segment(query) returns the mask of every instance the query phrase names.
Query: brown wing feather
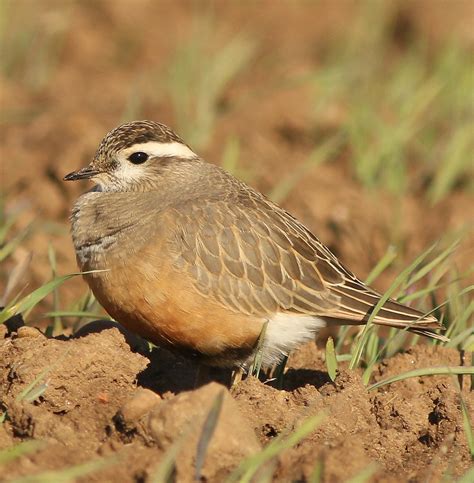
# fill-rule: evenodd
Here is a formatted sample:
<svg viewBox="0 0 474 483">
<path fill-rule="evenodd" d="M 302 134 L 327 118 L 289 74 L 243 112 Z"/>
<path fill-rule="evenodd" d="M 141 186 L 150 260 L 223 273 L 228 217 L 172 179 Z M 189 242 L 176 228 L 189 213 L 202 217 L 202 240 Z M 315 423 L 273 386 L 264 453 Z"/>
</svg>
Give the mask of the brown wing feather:
<svg viewBox="0 0 474 483">
<path fill-rule="evenodd" d="M 178 226 L 182 227 L 177 264 L 186 266 L 189 273 L 196 282 L 196 288 L 205 295 L 213 297 L 230 310 L 265 317 L 284 311 L 299 314 L 307 314 L 354 323 L 364 323 L 380 298 L 379 294 L 364 284 L 340 263 L 337 259 L 316 237 L 292 216 L 247 186 L 239 183 L 238 190 L 232 190 L 236 195 L 230 199 L 194 201 L 175 211 L 179 219 Z M 425 317 L 418 311 L 389 300 L 378 313 L 373 322 L 402 328 L 414 323 L 420 330 L 440 327 L 435 317 Z M 189 253 L 195 247 L 195 257 Z"/>
<path fill-rule="evenodd" d="M 317 315 L 337 307 L 339 296 L 330 292 L 329 285 L 344 282 L 343 274 L 329 264 L 324 253 L 318 254 L 315 247 L 299 234 L 296 226 L 286 225 L 284 216 L 265 205 L 258 206 L 250 199 L 247 205 L 217 201 L 203 204 L 202 209 L 197 205 L 182 207 L 174 213 L 179 219 L 178 226 L 182 227 L 177 246 L 180 250 L 178 266 L 184 265 L 195 282 L 196 287 L 201 293 L 215 298 L 230 310 L 266 317 L 281 311 Z M 195 248 L 195 256 L 190 255 Z M 328 280 L 322 277 L 323 272 Z"/>
</svg>

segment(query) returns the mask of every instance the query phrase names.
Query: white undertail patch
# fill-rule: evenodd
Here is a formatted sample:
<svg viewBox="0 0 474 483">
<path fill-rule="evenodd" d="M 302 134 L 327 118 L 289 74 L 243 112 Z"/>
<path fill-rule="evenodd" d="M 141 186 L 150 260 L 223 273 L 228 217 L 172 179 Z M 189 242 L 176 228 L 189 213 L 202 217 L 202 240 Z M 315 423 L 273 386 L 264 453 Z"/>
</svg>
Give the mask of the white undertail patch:
<svg viewBox="0 0 474 483">
<path fill-rule="evenodd" d="M 318 330 L 327 326 L 326 321 L 317 317 L 308 315 L 300 315 L 284 313 L 279 313 L 272 317 L 267 324 L 262 354 L 263 356 L 263 366 L 269 367 L 281 361 L 283 357 L 287 355 L 298 346 L 306 342 L 313 341 Z"/>
</svg>

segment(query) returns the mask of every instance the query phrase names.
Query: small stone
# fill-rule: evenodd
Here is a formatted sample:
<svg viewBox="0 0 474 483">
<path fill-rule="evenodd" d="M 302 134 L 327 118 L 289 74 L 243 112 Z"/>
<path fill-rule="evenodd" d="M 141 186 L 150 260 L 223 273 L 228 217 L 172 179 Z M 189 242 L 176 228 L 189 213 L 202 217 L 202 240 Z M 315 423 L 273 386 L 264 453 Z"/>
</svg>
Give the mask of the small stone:
<svg viewBox="0 0 474 483">
<path fill-rule="evenodd" d="M 20 338 L 24 338 L 28 337 L 32 338 L 45 337 L 43 333 L 38 329 L 35 327 L 27 326 L 23 326 L 17 329 L 17 337 Z"/>
<path fill-rule="evenodd" d="M 116 421 L 125 429 L 132 429 L 138 421 L 158 405 L 161 401 L 161 397 L 151 390 L 144 388 L 139 388 L 128 401 L 124 404 L 115 417 Z"/>
</svg>

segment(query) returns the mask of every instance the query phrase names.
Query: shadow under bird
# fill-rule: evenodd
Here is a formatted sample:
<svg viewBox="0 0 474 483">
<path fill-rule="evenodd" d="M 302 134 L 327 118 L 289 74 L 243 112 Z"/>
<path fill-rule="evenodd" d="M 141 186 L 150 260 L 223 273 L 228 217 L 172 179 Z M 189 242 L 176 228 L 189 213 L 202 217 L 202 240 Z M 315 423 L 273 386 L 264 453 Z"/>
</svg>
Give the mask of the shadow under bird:
<svg viewBox="0 0 474 483">
<path fill-rule="evenodd" d="M 127 328 L 154 343 L 197 358 L 200 362 L 215 366 L 248 368 L 253 360 L 262 329 L 268 323 L 260 347 L 263 367 L 271 367 L 299 345 L 313 338 L 321 327 L 346 324 L 365 324 L 381 296 L 357 278 L 298 220 L 263 195 L 220 168 L 201 159 L 181 138 L 165 125 L 150 121 L 136 121 L 119 126 L 105 136 L 89 166 L 65 176 L 65 180 L 92 179 L 97 185 L 78 198 L 72 212 L 72 236 L 79 266 L 82 271 L 101 270 L 83 275 L 97 299 L 110 315 Z M 435 318 L 389 299 L 372 319 L 375 324 L 403 329 L 444 340 L 432 330 L 443 328 Z"/>
</svg>

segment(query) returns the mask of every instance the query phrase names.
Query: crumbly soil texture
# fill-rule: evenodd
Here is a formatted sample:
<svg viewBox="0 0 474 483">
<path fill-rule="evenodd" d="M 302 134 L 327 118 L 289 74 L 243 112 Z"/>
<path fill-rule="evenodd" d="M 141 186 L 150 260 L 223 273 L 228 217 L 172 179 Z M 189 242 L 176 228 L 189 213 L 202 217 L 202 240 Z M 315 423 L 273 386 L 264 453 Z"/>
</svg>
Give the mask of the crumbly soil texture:
<svg viewBox="0 0 474 483">
<path fill-rule="evenodd" d="M 150 482 L 162 480 L 167 473 L 169 481 L 223 481 L 235 474 L 239 465 L 277 438 L 294 432 L 312 416 L 320 415 L 321 421 L 309 435 L 262 466 L 254 477 L 254 482 L 270 477 L 275 481 L 319 481 L 344 481 L 367 471 L 368 481 L 439 481 L 464 475 L 471 463 L 461 411 L 462 402 L 472 411 L 474 400 L 468 378 L 440 376 L 411 378 L 370 391 L 362 384 L 360 372 L 341 368 L 334 383 L 328 378 L 322 352 L 311 342 L 290 357 L 282 383 L 247 377 L 229 389 L 227 373 L 211 372 L 212 381 L 195 388 L 196 367 L 193 361 L 182 359 L 162 349 L 147 350 L 140 340 L 109 324 L 94 323 L 73 338 L 48 338 L 35 329 L 23 327 L 4 335 L 0 342 L 0 393 L 4 420 L 0 427 L 0 449 L 10 448 L 28 440 L 40 442 L 26 453 L 2 466 L 2 481 L 69 468 L 79 471 L 78 481 Z M 382 362 L 374 371 L 373 380 L 377 381 L 416 368 L 459 364 L 459 351 L 418 344 L 412 349 Z"/>
</svg>

